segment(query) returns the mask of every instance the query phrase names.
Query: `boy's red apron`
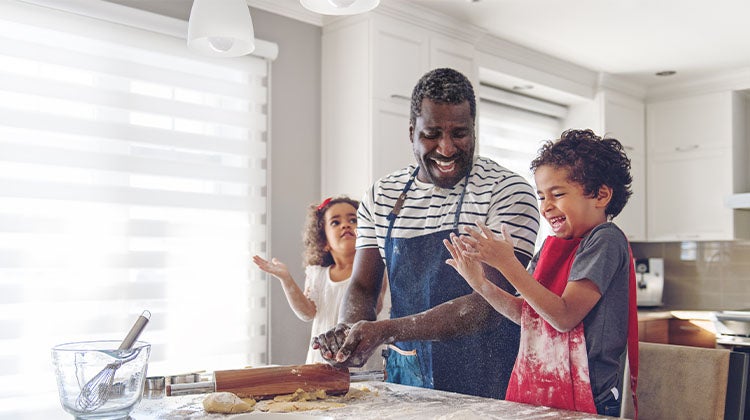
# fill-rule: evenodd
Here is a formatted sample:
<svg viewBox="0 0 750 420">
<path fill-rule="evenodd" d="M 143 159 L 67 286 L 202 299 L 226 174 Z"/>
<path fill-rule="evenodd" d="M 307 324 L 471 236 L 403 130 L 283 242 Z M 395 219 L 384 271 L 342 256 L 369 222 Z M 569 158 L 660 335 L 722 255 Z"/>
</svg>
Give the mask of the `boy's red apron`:
<svg viewBox="0 0 750 420">
<path fill-rule="evenodd" d="M 558 332 L 524 301 L 521 316 L 521 343 L 506 394 L 506 400 L 591 413 L 596 413 L 589 376 L 587 349 L 584 332 L 583 322 L 568 332 Z M 534 271 L 534 277 L 549 290 L 560 296 L 566 287 L 571 267 L 582 238 L 568 240 L 551 236 L 546 239 Z M 634 271 L 631 266 L 630 275 L 629 323 L 628 344 L 631 369 L 631 385 L 635 386 L 637 375 L 637 317 L 634 323 L 635 307 L 635 280 Z"/>
</svg>

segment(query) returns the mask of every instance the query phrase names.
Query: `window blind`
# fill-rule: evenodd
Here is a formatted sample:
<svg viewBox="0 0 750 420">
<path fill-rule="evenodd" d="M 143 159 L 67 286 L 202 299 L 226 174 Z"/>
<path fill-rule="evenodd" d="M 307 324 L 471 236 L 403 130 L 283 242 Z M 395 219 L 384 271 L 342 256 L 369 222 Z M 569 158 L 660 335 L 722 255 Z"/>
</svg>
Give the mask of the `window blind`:
<svg viewBox="0 0 750 420">
<path fill-rule="evenodd" d="M 0 7 L 0 418 L 57 418 L 61 413 L 50 355 L 51 346 L 65 342 L 103 339 L 122 340 L 140 313 L 147 308 L 153 315 L 140 339 L 152 344 L 149 375 L 233 368 L 267 362 L 267 284 L 259 271 L 249 268 L 250 255 L 266 250 L 266 165 L 270 60 L 251 56 L 233 59 L 204 59 L 187 52 L 184 39 L 110 21 L 16 1 L 4 1 Z M 160 15 L 148 16 L 158 26 Z"/>
<path fill-rule="evenodd" d="M 480 154 L 492 159 L 522 176 L 535 188 L 534 178 L 529 168 L 539 149 L 545 141 L 559 138 L 562 131 L 562 122 L 567 112 L 567 107 L 486 85 L 480 85 L 478 121 L 479 128 L 478 149 Z M 538 236 L 536 249 L 538 250 L 544 238 L 551 234 L 551 230 L 546 221 L 542 220 Z"/>
</svg>

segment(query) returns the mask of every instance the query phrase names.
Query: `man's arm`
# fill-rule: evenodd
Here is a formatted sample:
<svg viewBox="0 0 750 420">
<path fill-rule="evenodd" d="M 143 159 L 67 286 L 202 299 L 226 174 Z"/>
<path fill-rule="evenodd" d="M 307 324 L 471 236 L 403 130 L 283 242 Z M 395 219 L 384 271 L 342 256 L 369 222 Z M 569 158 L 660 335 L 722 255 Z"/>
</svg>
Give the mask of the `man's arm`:
<svg viewBox="0 0 750 420">
<path fill-rule="evenodd" d="M 341 323 L 333 330 L 326 334 L 325 340 L 320 335 L 320 347 L 325 346 L 331 353 L 323 353 L 325 358 L 335 363 L 348 366 L 361 366 L 379 345 L 399 341 L 424 340 L 443 340 L 475 333 L 490 328 L 496 328 L 505 318 L 492 308 L 490 304 L 475 292 L 447 302 L 412 316 L 374 321 L 360 320 L 352 325 Z M 513 289 L 497 270 L 485 265 L 486 277 L 500 287 L 512 293 Z M 362 314 L 352 297 L 355 293 L 351 286 L 346 302 L 350 305 L 348 318 L 341 316 L 340 321 L 352 322 L 356 317 L 351 314 Z M 530 257 L 517 253 L 518 260 L 525 266 L 528 262 Z"/>
<path fill-rule="evenodd" d="M 379 334 L 390 339 L 384 342 L 420 340 L 443 340 L 475 333 L 490 328 L 494 328 L 505 319 L 478 293 L 473 293 L 454 299 L 412 316 L 395 319 L 378 321 L 370 324 L 381 324 L 384 331 Z M 499 271 L 487 265 L 483 265 L 486 277 L 500 288 L 514 294 L 515 290 Z M 528 264 L 530 257 L 516 252 L 516 256 L 524 266 Z"/>
<path fill-rule="evenodd" d="M 377 303 L 383 283 L 383 275 L 385 267 L 377 248 L 363 248 L 357 250 L 354 260 L 350 284 L 342 299 L 338 325 L 313 339 L 311 344 L 314 349 L 319 349 L 323 358 L 333 363 L 336 355 L 347 339 L 352 324 L 362 320 L 367 321 L 374 321 L 376 317 L 376 309 Z M 372 352 L 382 341 L 377 342 L 372 347 L 368 343 L 383 339 L 373 336 L 367 336 L 363 343 L 357 342 L 350 345 L 352 349 L 356 348 L 360 349 L 346 366 L 360 366 L 365 363 Z"/>
<path fill-rule="evenodd" d="M 382 285 L 385 266 L 377 248 L 364 248 L 357 250 L 354 260 L 350 285 L 344 295 L 338 322 L 350 324 L 361 320 L 376 320 L 376 308 Z"/>
</svg>

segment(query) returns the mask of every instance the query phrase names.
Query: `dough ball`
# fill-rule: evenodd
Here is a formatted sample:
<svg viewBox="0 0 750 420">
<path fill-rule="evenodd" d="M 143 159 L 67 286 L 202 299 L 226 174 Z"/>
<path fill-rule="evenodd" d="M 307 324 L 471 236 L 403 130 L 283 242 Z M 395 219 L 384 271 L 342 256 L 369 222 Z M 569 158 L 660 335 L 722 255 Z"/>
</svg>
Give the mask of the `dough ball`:
<svg viewBox="0 0 750 420">
<path fill-rule="evenodd" d="M 252 411 L 256 401 L 249 399 L 242 400 L 234 394 L 229 392 L 216 392 L 208 395 L 203 401 L 203 406 L 206 412 L 227 414 L 242 413 Z"/>
</svg>

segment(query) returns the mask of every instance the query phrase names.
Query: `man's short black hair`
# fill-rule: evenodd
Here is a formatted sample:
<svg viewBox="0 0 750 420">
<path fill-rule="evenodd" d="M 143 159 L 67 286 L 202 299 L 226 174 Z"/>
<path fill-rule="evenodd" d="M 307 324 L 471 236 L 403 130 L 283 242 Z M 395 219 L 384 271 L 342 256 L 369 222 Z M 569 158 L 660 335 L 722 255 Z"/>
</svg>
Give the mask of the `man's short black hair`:
<svg viewBox="0 0 750 420">
<path fill-rule="evenodd" d="M 438 103 L 460 104 L 467 101 L 469 102 L 472 121 L 475 122 L 476 116 L 476 101 L 473 86 L 467 77 L 461 73 L 451 68 L 438 68 L 430 71 L 421 77 L 415 86 L 412 93 L 411 102 L 410 123 L 414 125 L 417 117 L 421 115 L 422 102 L 426 98 Z"/>
</svg>

